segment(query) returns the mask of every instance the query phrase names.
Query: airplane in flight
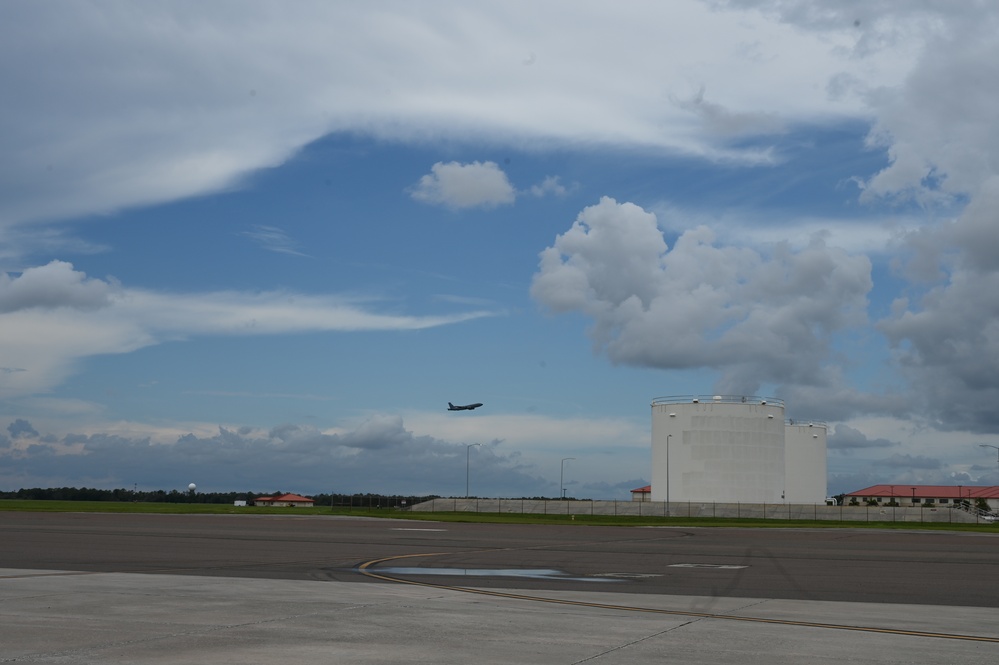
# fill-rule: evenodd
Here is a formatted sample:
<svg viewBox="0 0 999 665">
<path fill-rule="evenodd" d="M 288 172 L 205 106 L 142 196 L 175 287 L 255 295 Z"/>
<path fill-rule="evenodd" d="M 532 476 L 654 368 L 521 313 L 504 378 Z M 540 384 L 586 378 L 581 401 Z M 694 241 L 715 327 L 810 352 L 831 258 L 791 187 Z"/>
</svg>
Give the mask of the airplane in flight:
<svg viewBox="0 0 999 665">
<path fill-rule="evenodd" d="M 450 411 L 473 410 L 484 405 L 481 403 L 477 403 L 466 405 L 461 405 L 457 406 L 452 404 L 453 403 L 448 402 L 448 410 Z"/>
</svg>

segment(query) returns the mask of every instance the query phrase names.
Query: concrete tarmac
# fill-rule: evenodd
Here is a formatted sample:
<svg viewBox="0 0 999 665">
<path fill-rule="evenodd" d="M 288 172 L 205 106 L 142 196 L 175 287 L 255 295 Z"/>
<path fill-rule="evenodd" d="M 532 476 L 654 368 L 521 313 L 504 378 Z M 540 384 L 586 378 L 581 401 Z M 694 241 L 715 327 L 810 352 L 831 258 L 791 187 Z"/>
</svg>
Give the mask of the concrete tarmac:
<svg viewBox="0 0 999 665">
<path fill-rule="evenodd" d="M 584 604 L 561 605 L 418 586 L 120 573 L 67 573 L 2 569 L 0 573 L 0 662 L 71 664 L 130 664 L 187 665 L 194 663 L 259 665 L 330 663 L 384 664 L 395 663 L 469 664 L 545 663 L 553 664 L 597 663 L 743 665 L 864 662 L 869 663 L 995 663 L 999 657 L 999 613 L 993 609 L 707 597 L 660 596 L 599 593 L 600 608 L 588 605 L 595 596 L 581 592 L 546 592 L 546 597 Z M 798 621 L 888 630 L 884 633 L 797 625 Z M 917 635 L 914 631 L 995 638 L 993 642 Z M 706 617 L 705 613 L 779 621 L 775 623 Z M 680 612 L 675 615 L 611 607 Z"/>
<path fill-rule="evenodd" d="M 81 664 L 102 663 L 303 663 L 686 663 L 983 663 L 999 662 L 999 607 L 963 604 L 962 595 L 930 595 L 946 604 L 829 601 L 817 574 L 802 574 L 796 593 L 792 584 L 779 588 L 781 598 L 748 595 L 733 579 L 753 580 L 754 567 L 805 570 L 802 560 L 812 559 L 819 570 L 836 557 L 819 556 L 830 543 L 851 541 L 853 531 L 773 533 L 762 556 L 753 556 L 758 531 L 719 529 L 681 539 L 646 529 L 536 528 L 365 520 L 191 516 L 37 516 L 0 514 L 0 606 L 0 662 Z M 962 568 L 975 575 L 992 570 L 976 584 L 994 595 L 996 536 L 887 534 L 887 553 L 906 550 L 925 572 L 909 584 L 919 588 L 939 565 L 945 578 Z M 695 580 L 719 574 L 700 594 L 670 593 L 664 577 L 677 581 L 689 573 Z M 972 552 L 952 567 L 938 561 L 939 550 Z M 679 560 L 716 557 L 695 567 Z M 727 540 L 742 564 L 723 554 Z"/>
</svg>

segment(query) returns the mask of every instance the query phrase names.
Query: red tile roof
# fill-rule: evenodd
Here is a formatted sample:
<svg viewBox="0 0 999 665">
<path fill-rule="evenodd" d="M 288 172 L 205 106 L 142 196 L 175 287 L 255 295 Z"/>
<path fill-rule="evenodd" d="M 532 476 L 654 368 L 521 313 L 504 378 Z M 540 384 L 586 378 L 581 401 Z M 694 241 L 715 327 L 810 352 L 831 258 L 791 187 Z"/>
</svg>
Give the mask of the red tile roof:
<svg viewBox="0 0 999 665">
<path fill-rule="evenodd" d="M 253 501 L 284 501 L 303 502 L 314 503 L 314 500 L 294 494 L 283 494 L 283 495 L 264 497 L 256 497 Z"/>
<path fill-rule="evenodd" d="M 880 484 L 846 494 L 845 496 L 872 497 L 927 498 L 969 499 L 986 498 L 999 498 L 999 486 L 976 486 L 972 485 L 958 486 L 942 485 L 886 484 Z"/>
<path fill-rule="evenodd" d="M 632 493 L 639 492 L 651 492 L 651 485 L 649 485 L 631 490 Z"/>
</svg>

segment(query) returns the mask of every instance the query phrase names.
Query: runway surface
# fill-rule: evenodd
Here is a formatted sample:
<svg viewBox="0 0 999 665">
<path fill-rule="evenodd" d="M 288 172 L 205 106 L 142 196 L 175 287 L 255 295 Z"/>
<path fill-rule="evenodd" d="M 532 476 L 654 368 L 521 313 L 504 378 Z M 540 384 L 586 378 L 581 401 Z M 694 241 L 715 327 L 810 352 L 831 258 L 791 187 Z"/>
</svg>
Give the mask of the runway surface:
<svg viewBox="0 0 999 665">
<path fill-rule="evenodd" d="M 469 572 L 478 586 L 613 592 L 929 604 L 999 608 L 999 536 L 953 532 L 881 531 L 854 529 L 787 530 L 783 529 L 645 528 L 478 524 L 288 516 L 163 515 L 0 512 L 4 545 L 0 545 L 0 566 L 107 572 L 134 572 L 356 582 L 372 582 L 355 571 L 365 561 L 406 556 L 411 558 L 378 564 L 383 567 Z M 515 570 L 551 570 L 559 573 L 545 576 L 514 575 Z M 412 570 L 406 576 L 421 579 L 428 577 Z M 508 571 L 489 576 L 476 571 Z"/>
<path fill-rule="evenodd" d="M 818 662 L 855 656 L 876 662 L 995 662 L 999 656 L 999 535 L 917 531 L 645 528 L 464 524 L 303 516 L 206 516 L 0 512 L 0 662 L 191 662 L 266 662 L 279 648 L 298 654 L 297 662 L 568 662 Z M 170 646 L 171 660 L 145 652 L 157 643 Z M 94 598 L 113 599 L 111 612 L 94 612 Z M 254 635 L 252 651 L 234 635 Z M 188 624 L 208 606 L 216 608 L 201 620 Z M 476 640 L 490 644 L 488 654 L 474 647 Z M 278 625 L 287 629 L 282 636 L 271 634 Z M 205 660 L 209 651 L 224 660 Z M 134 635 L 119 635 L 129 625 Z"/>
</svg>

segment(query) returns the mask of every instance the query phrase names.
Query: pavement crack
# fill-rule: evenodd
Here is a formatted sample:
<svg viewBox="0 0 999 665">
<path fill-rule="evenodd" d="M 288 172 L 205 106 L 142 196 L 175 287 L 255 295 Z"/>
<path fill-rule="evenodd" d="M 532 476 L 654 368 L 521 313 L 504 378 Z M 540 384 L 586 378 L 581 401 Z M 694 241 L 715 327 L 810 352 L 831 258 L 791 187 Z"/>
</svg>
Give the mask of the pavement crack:
<svg viewBox="0 0 999 665">
<path fill-rule="evenodd" d="M 669 628 L 617 646 L 594 655 L 573 662 L 572 665 L 576 665 L 594 660 L 641 643 L 645 641 L 659 637 L 702 620 L 702 618 L 695 618 L 678 624 Z"/>
</svg>

